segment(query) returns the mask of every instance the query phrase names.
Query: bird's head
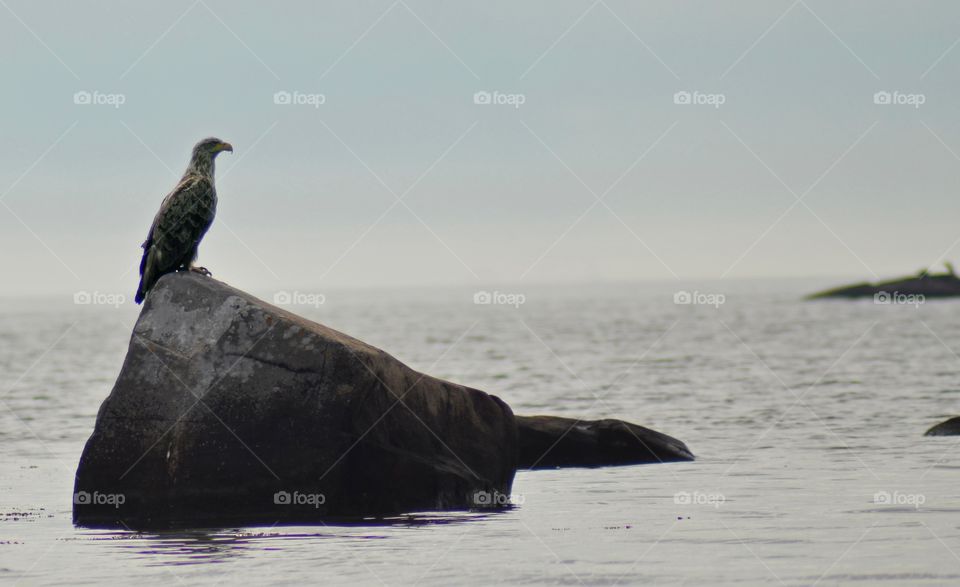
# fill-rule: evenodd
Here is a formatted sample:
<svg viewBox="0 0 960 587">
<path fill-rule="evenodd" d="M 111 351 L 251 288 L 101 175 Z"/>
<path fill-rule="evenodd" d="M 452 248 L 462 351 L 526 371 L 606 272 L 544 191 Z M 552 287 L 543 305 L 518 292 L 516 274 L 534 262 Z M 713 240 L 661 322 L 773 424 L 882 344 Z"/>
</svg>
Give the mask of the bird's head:
<svg viewBox="0 0 960 587">
<path fill-rule="evenodd" d="M 232 145 L 217 138 L 211 137 L 202 140 L 195 145 L 192 155 L 188 173 L 198 173 L 206 175 L 212 175 L 214 170 L 214 162 L 216 157 L 220 152 L 227 151 L 233 152 Z"/>
<path fill-rule="evenodd" d="M 217 138 L 211 137 L 202 140 L 196 144 L 193 150 L 193 157 L 207 157 L 211 159 L 215 158 L 217 154 L 223 151 L 233 151 L 233 147 L 228 143 Z"/>
</svg>

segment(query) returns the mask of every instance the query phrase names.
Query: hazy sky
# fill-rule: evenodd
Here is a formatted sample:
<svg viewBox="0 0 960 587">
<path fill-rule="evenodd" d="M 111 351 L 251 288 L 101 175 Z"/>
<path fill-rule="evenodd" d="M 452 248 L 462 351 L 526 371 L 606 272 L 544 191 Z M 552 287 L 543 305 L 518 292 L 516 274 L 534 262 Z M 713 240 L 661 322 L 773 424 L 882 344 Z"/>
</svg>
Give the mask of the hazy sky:
<svg viewBox="0 0 960 587">
<path fill-rule="evenodd" d="M 960 46 L 960 4 L 953 2 L 880 1 L 628 2 L 624 0 L 512 2 L 247 2 L 215 0 L 138 3 L 0 0 L 0 121 L 0 295 L 88 290 L 134 292 L 141 244 L 159 203 L 182 171 L 194 141 L 212 134 L 234 143 L 235 153 L 221 156 L 218 166 L 219 216 L 200 249 L 200 263 L 238 287 L 407 285 L 824 275 L 854 279 L 901 274 L 948 257 L 960 262 Z M 477 91 L 495 92 L 503 104 L 475 104 Z M 296 104 L 275 103 L 275 92 L 290 92 Z M 874 103 L 877 91 L 890 91 L 892 104 Z M 676 92 L 690 92 L 692 104 L 675 103 Z"/>
</svg>

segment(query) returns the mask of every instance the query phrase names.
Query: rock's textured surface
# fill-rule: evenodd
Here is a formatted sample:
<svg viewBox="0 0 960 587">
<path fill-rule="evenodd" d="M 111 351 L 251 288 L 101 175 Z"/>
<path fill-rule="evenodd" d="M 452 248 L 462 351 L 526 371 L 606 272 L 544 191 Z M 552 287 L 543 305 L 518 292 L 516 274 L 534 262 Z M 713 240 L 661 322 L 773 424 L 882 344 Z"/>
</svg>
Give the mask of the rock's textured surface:
<svg viewBox="0 0 960 587">
<path fill-rule="evenodd" d="M 644 427 L 614 419 L 590 421 L 548 416 L 516 416 L 520 449 L 518 466 L 525 468 L 590 467 L 694 460 L 693 456 L 684 443 L 674 438 Z"/>
<path fill-rule="evenodd" d="M 418 373 L 379 349 L 271 305 L 213 279 L 193 273 L 173 273 L 160 279 L 150 294 L 135 327 L 121 374 L 98 414 L 95 429 L 82 454 L 75 485 L 74 521 L 80 525 L 143 527 L 309 522 L 321 519 L 502 505 L 489 496 L 509 496 L 516 468 L 585 467 L 693 460 L 683 442 L 652 430 L 618 420 L 583 421 L 551 416 L 516 417 L 504 402 L 483 392 Z"/>
<path fill-rule="evenodd" d="M 930 428 L 925 434 L 925 436 L 947 436 L 960 435 L 960 417 L 953 417 Z"/>
<path fill-rule="evenodd" d="M 191 525 L 266 522 L 470 507 L 476 491 L 510 493 L 518 453 L 516 424 L 510 408 L 494 396 L 413 371 L 392 356 L 353 338 L 270 305 L 218 281 L 189 272 L 165 275 L 153 289 L 137 322 L 119 379 L 98 413 L 95 429 L 82 454 L 75 487 L 74 521 L 80 524 L 146 526 L 186 523 Z"/>
</svg>

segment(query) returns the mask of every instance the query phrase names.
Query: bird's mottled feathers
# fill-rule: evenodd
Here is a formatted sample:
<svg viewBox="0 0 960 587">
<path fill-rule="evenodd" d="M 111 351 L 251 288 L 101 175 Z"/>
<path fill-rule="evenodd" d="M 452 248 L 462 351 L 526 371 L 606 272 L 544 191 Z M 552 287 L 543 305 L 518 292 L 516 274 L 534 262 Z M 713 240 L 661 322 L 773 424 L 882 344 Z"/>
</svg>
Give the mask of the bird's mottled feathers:
<svg viewBox="0 0 960 587">
<path fill-rule="evenodd" d="M 141 300 L 161 275 L 189 266 L 195 258 L 198 244 L 214 220 L 217 200 L 212 177 L 198 174 L 187 174 L 164 200 L 154 220 L 147 238 L 143 245 L 144 251 L 140 266 L 141 284 L 137 297 Z"/>
</svg>

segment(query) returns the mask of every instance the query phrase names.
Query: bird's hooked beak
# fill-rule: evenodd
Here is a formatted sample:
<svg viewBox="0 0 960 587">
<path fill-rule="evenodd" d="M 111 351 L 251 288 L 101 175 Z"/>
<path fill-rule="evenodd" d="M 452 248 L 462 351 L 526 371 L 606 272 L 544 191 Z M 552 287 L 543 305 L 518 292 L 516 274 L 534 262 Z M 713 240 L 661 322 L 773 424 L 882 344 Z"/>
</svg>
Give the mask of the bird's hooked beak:
<svg viewBox="0 0 960 587">
<path fill-rule="evenodd" d="M 233 148 L 231 144 L 226 142 L 220 142 L 215 148 L 215 152 L 218 153 L 224 151 L 228 151 L 232 153 L 233 152 Z"/>
</svg>

